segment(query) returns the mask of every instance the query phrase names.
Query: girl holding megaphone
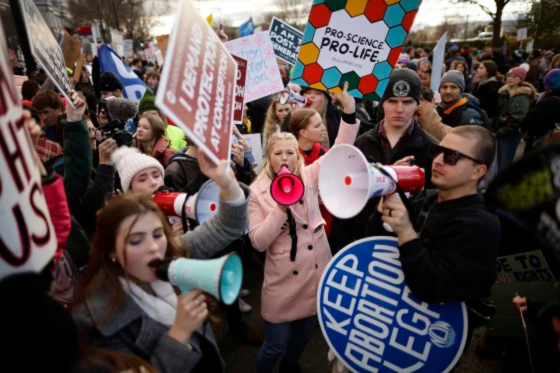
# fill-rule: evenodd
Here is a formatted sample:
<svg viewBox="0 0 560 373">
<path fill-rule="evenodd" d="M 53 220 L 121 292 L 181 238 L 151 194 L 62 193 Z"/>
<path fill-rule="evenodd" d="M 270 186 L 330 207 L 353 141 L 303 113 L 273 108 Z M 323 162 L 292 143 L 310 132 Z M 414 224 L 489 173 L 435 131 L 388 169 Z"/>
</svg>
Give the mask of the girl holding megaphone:
<svg viewBox="0 0 560 373">
<path fill-rule="evenodd" d="M 127 154 L 117 154 L 116 159 L 122 162 L 128 159 L 124 166 L 117 162 L 123 190 L 134 192 L 115 197 L 97 215 L 97 231 L 93 237 L 89 264 L 83 282 L 83 300 L 75 306 L 75 320 L 79 328 L 88 333 L 90 345 L 115 351 L 132 353 L 148 361 L 160 372 L 224 372 L 224 366 L 211 327 L 207 326 L 208 307 L 205 297 L 200 290 L 195 289 L 179 296 L 169 283 L 159 280 L 161 276 L 157 271 L 162 261 L 178 256 L 200 259 L 209 259 L 233 241 L 244 234 L 247 224 L 248 189 L 237 182 L 228 162 L 224 160 L 214 166 L 202 153 L 198 158 L 201 171 L 218 185 L 221 189 L 218 213 L 203 224 L 176 239 L 162 213 L 152 199 L 152 195 L 163 182 L 163 171 L 158 161 L 145 155 L 134 152 Z M 120 169 L 126 165 L 131 174 Z"/>
<path fill-rule="evenodd" d="M 306 167 L 296 139 L 292 134 L 280 133 L 271 135 L 262 171 L 252 185 L 249 206 L 249 236 L 254 247 L 258 250 L 267 252 L 262 297 L 262 316 L 265 321 L 266 339 L 259 352 L 255 372 L 271 372 L 279 356 L 284 353 L 280 372 L 300 372 L 297 362 L 316 326 L 317 287 L 324 269 L 332 256 L 324 228 L 325 222 L 319 211 L 318 174 L 323 158 Z M 355 100 L 347 93 L 349 84 L 345 83 L 343 91 L 335 94 L 343 106 L 344 112 L 335 144 L 353 144 L 360 126 L 355 115 Z M 309 120 L 311 126 L 321 126 L 322 117 L 316 112 Z M 299 179 L 304 186 L 302 198 L 298 198 Z"/>
</svg>

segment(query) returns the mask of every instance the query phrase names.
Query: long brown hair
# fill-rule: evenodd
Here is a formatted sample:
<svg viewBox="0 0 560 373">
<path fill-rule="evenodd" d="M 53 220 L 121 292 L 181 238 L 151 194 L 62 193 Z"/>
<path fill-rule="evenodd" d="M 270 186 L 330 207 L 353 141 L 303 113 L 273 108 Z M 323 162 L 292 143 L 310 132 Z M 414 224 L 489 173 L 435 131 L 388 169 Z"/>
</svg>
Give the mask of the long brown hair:
<svg viewBox="0 0 560 373">
<path fill-rule="evenodd" d="M 322 100 L 321 104 L 317 110 L 316 109 L 317 112 L 321 117 L 324 124 L 327 129 L 324 136 L 322 145 L 326 148 L 329 149 L 330 147 L 330 143 L 328 135 L 328 125 L 327 118 L 326 116 L 329 103 L 329 97 L 328 99 L 329 92 L 327 92 L 312 88 L 310 88 L 322 93 Z"/>
<path fill-rule="evenodd" d="M 96 290 L 102 286 L 109 292 L 109 306 L 101 319 L 104 320 L 121 305 L 126 294 L 118 278 L 123 277 L 128 281 L 132 280 L 128 274 L 121 266 L 119 262 L 111 259 L 116 255 L 117 239 L 120 227 L 124 220 L 132 216 L 136 216 L 129 230 L 136 224 L 140 217 L 149 213 L 154 213 L 163 221 L 164 233 L 167 239 L 167 249 L 164 258 L 171 258 L 177 256 L 186 256 L 186 252 L 180 252 L 168 223 L 158 207 L 150 197 L 137 195 L 133 193 L 126 193 L 114 198 L 98 213 L 96 231 L 93 237 L 90 253 L 89 264 L 85 272 L 82 283 L 82 289 L 79 300 L 84 300 L 93 294 Z M 125 264 L 127 260 L 125 252 L 124 257 Z"/>
<path fill-rule="evenodd" d="M 499 71 L 498 65 L 493 61 L 489 60 L 488 60 L 480 62 L 484 65 L 484 66 L 487 71 L 487 79 L 494 77 L 498 75 Z"/>
<path fill-rule="evenodd" d="M 263 143 L 267 148 L 268 141 L 272 135 L 277 132 L 277 128 L 283 126 L 276 114 L 276 106 L 280 104 L 280 96 L 276 96 L 272 98 L 272 102 L 268 110 L 267 110 L 265 123 L 264 130 L 264 139 Z"/>
<path fill-rule="evenodd" d="M 304 130 L 308 126 L 311 119 L 318 112 L 310 109 L 301 109 L 293 112 L 290 119 L 289 126 L 291 133 L 299 140 L 299 131 Z"/>
<path fill-rule="evenodd" d="M 136 147 L 144 154 L 151 156 L 155 145 L 161 138 L 165 138 L 165 131 L 167 126 L 165 122 L 158 116 L 149 114 L 147 115 L 142 115 L 139 119 L 147 119 L 150 126 L 152 130 L 153 137 L 151 141 L 145 142 L 140 141 L 136 140 Z"/>
</svg>

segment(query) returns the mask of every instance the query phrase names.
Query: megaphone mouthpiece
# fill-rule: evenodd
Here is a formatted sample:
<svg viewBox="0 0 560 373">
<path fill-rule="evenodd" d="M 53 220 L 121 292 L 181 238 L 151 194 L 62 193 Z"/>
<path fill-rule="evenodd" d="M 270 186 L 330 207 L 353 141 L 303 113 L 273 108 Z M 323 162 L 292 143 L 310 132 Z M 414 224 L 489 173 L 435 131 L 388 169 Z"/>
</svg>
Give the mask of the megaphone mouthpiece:
<svg viewBox="0 0 560 373">
<path fill-rule="evenodd" d="M 305 190 L 303 182 L 298 176 L 290 172 L 287 165 L 282 165 L 282 167 L 275 179 L 271 182 L 270 192 L 273 199 L 280 205 L 289 206 L 299 202 L 303 197 Z"/>
<path fill-rule="evenodd" d="M 169 268 L 172 261 L 172 259 L 154 259 L 148 263 L 148 267 L 155 268 L 155 273 L 157 278 L 163 281 L 169 282 Z"/>
</svg>

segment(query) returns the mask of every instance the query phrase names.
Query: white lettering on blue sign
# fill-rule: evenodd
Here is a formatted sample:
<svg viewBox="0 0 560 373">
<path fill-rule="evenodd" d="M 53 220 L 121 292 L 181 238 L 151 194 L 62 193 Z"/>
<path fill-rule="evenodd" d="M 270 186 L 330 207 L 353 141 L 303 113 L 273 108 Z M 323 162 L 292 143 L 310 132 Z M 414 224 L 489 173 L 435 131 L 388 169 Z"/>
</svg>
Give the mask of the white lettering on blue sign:
<svg viewBox="0 0 560 373">
<path fill-rule="evenodd" d="M 394 238 L 378 237 L 358 241 L 337 254 L 325 270 L 319 287 L 318 302 L 318 312 L 322 330 L 331 348 L 348 367 L 357 372 L 446 372 L 452 369 L 461 355 L 466 338 L 467 322 L 465 305 L 456 301 L 430 305 L 415 298 L 405 282 L 405 276 L 399 258 L 398 242 Z"/>
</svg>

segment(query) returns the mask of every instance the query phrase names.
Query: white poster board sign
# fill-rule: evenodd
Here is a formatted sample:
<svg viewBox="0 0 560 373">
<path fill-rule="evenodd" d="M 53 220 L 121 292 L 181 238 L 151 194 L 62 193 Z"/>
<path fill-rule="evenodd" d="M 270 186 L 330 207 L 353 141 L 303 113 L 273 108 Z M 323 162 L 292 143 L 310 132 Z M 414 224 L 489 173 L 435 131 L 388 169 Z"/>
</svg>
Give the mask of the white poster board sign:
<svg viewBox="0 0 560 373">
<path fill-rule="evenodd" d="M 439 88 L 442 76 L 444 60 L 445 52 L 445 47 L 447 39 L 447 33 L 446 31 L 438 42 L 433 52 L 432 73 L 431 88 L 435 94 L 439 94 Z"/>
<path fill-rule="evenodd" d="M 517 30 L 517 39 L 518 41 L 522 41 L 526 39 L 527 39 L 527 28 L 522 28 Z"/>
<path fill-rule="evenodd" d="M 247 73 L 245 86 L 246 90 L 245 95 L 245 103 L 251 102 L 260 98 L 274 94 L 279 92 L 283 89 L 283 85 L 273 46 L 267 31 L 254 34 L 225 43 L 226 47 L 231 54 L 247 60 Z"/>
<path fill-rule="evenodd" d="M 252 149 L 253 155 L 255 159 L 256 168 L 254 168 L 254 173 L 258 174 L 262 168 L 264 155 L 263 154 L 261 134 L 252 134 L 242 135 L 245 140 L 249 145 Z"/>
<path fill-rule="evenodd" d="M 0 103 L 0 173 L 0 256 L 0 280 L 13 274 L 25 272 L 40 272 L 52 258 L 57 248 L 56 235 L 50 217 L 42 186 L 42 180 L 33 155 L 32 145 L 26 125 L 21 123 L 22 109 L 12 76 L 12 69 L 2 25 L 0 23 Z"/>
</svg>

